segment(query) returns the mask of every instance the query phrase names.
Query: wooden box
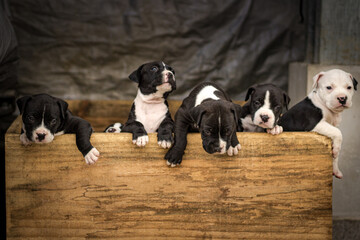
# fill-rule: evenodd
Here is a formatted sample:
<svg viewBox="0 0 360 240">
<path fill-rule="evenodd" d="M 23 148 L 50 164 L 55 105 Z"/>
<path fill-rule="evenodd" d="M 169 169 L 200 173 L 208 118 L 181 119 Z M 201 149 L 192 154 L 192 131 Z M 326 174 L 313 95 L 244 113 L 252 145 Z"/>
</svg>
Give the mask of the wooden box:
<svg viewBox="0 0 360 240">
<path fill-rule="evenodd" d="M 8 239 L 85 239 L 89 238 L 106 239 L 288 239 L 331 239 L 332 223 L 332 168 L 331 141 L 326 137 L 313 133 L 285 133 L 275 136 L 264 133 L 237 133 L 242 147 L 239 155 L 231 157 L 224 155 L 210 155 L 203 150 L 199 134 L 189 134 L 187 147 L 183 162 L 180 167 L 168 168 L 163 156 L 167 151 L 158 147 L 155 133 L 150 135 L 150 143 L 144 148 L 138 148 L 131 143 L 131 133 L 110 134 L 101 132 L 107 125 L 116 121 L 125 122 L 130 109 L 131 101 L 69 101 L 73 113 L 90 121 L 97 132 L 92 135 L 91 142 L 101 153 L 101 157 L 95 165 L 86 165 L 81 154 L 76 147 L 74 134 L 69 134 L 56 137 L 52 143 L 45 145 L 22 146 L 19 139 L 21 121 L 18 117 L 6 134 L 6 183 L 7 233 Z M 170 102 L 172 115 L 180 102 Z"/>
</svg>

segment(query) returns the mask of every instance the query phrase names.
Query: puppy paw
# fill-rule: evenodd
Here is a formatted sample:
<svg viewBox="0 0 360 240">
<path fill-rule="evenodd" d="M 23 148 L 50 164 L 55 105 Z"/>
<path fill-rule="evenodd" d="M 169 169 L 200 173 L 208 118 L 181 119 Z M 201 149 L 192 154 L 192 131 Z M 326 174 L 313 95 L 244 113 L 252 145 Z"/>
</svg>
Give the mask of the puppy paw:
<svg viewBox="0 0 360 240">
<path fill-rule="evenodd" d="M 165 158 L 167 161 L 167 165 L 171 167 L 174 167 L 181 164 L 183 155 L 183 152 L 181 152 L 172 148 L 166 153 Z"/>
<path fill-rule="evenodd" d="M 138 139 L 133 139 L 133 144 L 135 144 L 139 147 L 143 147 L 149 142 L 149 138 L 148 135 L 144 135 L 142 136 L 136 138 Z"/>
<path fill-rule="evenodd" d="M 98 159 L 100 155 L 99 151 L 95 148 L 92 148 L 85 156 L 85 162 L 90 165 L 95 163 Z"/>
<path fill-rule="evenodd" d="M 283 127 L 278 125 L 275 126 L 275 127 L 271 129 L 268 129 L 266 130 L 268 134 L 269 133 L 273 135 L 277 135 L 283 132 Z"/>
<path fill-rule="evenodd" d="M 239 144 L 234 147 L 230 146 L 228 150 L 227 151 L 228 156 L 230 156 L 237 155 L 240 149 L 241 149 L 241 145 Z"/>
<path fill-rule="evenodd" d="M 172 143 L 171 141 L 161 140 L 163 141 L 158 141 L 158 145 L 163 148 L 166 149 L 171 147 Z"/>
<path fill-rule="evenodd" d="M 333 171 L 333 175 L 337 178 L 342 179 L 343 177 L 343 175 L 341 171 L 339 170 L 335 170 L 337 171 Z"/>
<path fill-rule="evenodd" d="M 20 140 L 23 145 L 26 146 L 30 145 L 32 143 L 27 137 L 25 133 L 22 133 L 20 136 Z"/>
</svg>

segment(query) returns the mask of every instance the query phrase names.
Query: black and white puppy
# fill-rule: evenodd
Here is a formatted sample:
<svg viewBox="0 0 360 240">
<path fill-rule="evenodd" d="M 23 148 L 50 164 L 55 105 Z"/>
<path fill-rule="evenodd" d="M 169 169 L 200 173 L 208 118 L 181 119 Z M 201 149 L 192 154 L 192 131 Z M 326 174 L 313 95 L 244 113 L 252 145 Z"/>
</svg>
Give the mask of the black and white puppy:
<svg viewBox="0 0 360 240">
<path fill-rule="evenodd" d="M 243 107 L 239 124 L 239 132 L 241 129 L 246 132 L 263 132 L 265 131 L 274 135 L 279 134 L 283 131 L 282 127 L 277 125 L 280 116 L 284 107 L 287 110 L 290 99 L 288 95 L 281 89 L 272 84 L 262 84 L 260 85 L 256 85 L 248 89 L 245 100 L 246 101 L 250 99 Z"/>
<path fill-rule="evenodd" d="M 117 122 L 117 123 L 112 124 L 107 127 L 106 128 L 104 131 L 104 132 L 109 133 L 120 133 L 122 130 L 123 125 L 121 123 Z"/>
<path fill-rule="evenodd" d="M 345 109 L 350 108 L 352 104 L 352 97 L 354 93 L 354 90 L 357 90 L 357 80 L 350 74 L 338 69 L 333 69 L 328 71 L 319 73 L 313 77 L 313 89 L 309 95 L 302 101 L 297 104 L 282 116 L 278 124 L 283 127 L 284 131 L 312 131 L 326 136 L 332 139 L 333 165 L 333 174 L 338 178 L 342 178 L 343 175 L 338 166 L 338 158 L 342 142 L 342 136 L 341 132 L 337 127 L 339 126 L 341 119 L 341 112 Z"/>
<path fill-rule="evenodd" d="M 187 143 L 187 133 L 195 131 L 201 133 L 202 142 L 204 150 L 211 154 L 217 152 L 223 154 L 227 152 L 228 156 L 237 155 L 241 147 L 237 138 L 236 133 L 239 113 L 242 111 L 239 105 L 232 103 L 230 98 L 220 87 L 213 83 L 209 82 L 204 82 L 196 86 L 191 92 L 188 97 L 184 99 L 182 104 L 175 115 L 175 126 L 174 130 L 175 140 L 174 144 L 165 156 L 168 165 L 173 167 L 181 163 L 182 159 Z"/>
<path fill-rule="evenodd" d="M 68 104 L 64 101 L 46 94 L 37 94 L 39 95 L 25 96 L 17 100 L 17 104 L 21 114 L 23 123 L 20 138 L 21 142 L 25 145 L 29 145 L 33 142 L 40 144 L 53 142 L 54 137 L 66 133 L 76 133 L 76 144 L 79 150 L 83 155 L 87 164 L 93 164 L 97 161 L 100 154 L 97 149 L 92 146 L 90 142 L 90 137 L 92 133 L 92 128 L 90 123 L 78 117 L 72 115 L 68 108 Z"/>
<path fill-rule="evenodd" d="M 173 140 L 172 134 L 174 123 L 168 109 L 167 97 L 172 91 L 176 89 L 175 74 L 174 70 L 169 66 L 162 62 L 150 62 L 142 65 L 129 76 L 130 79 L 138 84 L 138 92 L 133 104 L 127 121 L 120 131 L 125 132 L 129 132 L 133 134 L 133 143 L 140 147 L 145 146 L 149 140 L 147 133 L 151 133 L 158 132 L 158 145 L 164 148 L 170 148 Z"/>
</svg>

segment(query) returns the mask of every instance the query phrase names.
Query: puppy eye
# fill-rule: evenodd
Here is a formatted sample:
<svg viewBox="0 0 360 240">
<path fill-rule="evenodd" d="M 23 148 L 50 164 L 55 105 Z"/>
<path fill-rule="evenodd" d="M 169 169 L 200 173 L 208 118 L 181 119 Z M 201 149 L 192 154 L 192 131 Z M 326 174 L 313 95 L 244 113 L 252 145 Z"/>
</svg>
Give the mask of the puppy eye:
<svg viewBox="0 0 360 240">
<path fill-rule="evenodd" d="M 348 91 L 349 90 L 353 88 L 350 86 L 347 87 Z"/>
<path fill-rule="evenodd" d="M 206 129 L 203 131 L 205 135 L 210 136 L 211 134 L 211 129 Z"/>
<path fill-rule="evenodd" d="M 325 87 L 329 90 L 331 90 L 333 88 L 330 86 Z"/>
<path fill-rule="evenodd" d="M 26 118 L 26 120 L 30 122 L 30 123 L 34 122 L 35 118 L 32 116 L 28 115 Z"/>
<path fill-rule="evenodd" d="M 154 66 L 150 69 L 153 73 L 154 72 L 158 71 L 158 68 L 155 66 Z"/>
<path fill-rule="evenodd" d="M 260 106 L 261 105 L 260 101 L 255 101 L 254 104 L 256 106 Z"/>
<path fill-rule="evenodd" d="M 50 123 L 50 125 L 55 125 L 57 121 L 55 120 L 57 119 L 52 119 Z"/>
<path fill-rule="evenodd" d="M 279 106 L 277 106 L 273 109 L 277 112 L 281 110 L 281 107 Z"/>
</svg>

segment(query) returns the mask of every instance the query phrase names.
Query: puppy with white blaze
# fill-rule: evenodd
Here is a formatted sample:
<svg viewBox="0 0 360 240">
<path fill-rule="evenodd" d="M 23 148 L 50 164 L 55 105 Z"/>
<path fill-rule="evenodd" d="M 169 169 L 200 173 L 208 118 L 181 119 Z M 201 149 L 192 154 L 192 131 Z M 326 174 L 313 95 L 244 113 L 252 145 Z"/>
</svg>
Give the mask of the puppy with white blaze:
<svg viewBox="0 0 360 240">
<path fill-rule="evenodd" d="M 279 134 L 283 131 L 282 127 L 277 124 L 284 107 L 287 111 L 290 100 L 288 95 L 281 89 L 272 84 L 262 84 L 260 85 L 256 85 L 249 88 L 246 95 L 245 101 L 249 100 L 243 107 L 239 123 L 239 127 L 238 131 L 251 132 L 267 132 L 273 135 Z"/>
<path fill-rule="evenodd" d="M 338 166 L 338 159 L 342 141 L 342 134 L 338 127 L 341 121 L 341 115 L 342 111 L 351 107 L 352 103 L 352 97 L 357 87 L 358 82 L 356 80 L 351 74 L 338 69 L 334 69 L 316 74 L 313 78 L 313 89 L 305 99 L 297 104 L 282 116 L 278 124 L 283 127 L 284 131 L 312 131 L 326 136 L 332 139 L 333 169 L 333 175 L 338 178 L 342 178 L 343 175 Z"/>
<path fill-rule="evenodd" d="M 49 143 L 53 141 L 54 137 L 66 133 L 76 133 L 76 144 L 79 150 L 83 155 L 87 164 L 94 164 L 98 159 L 100 155 L 99 151 L 90 144 L 90 137 L 93 131 L 90 123 L 85 120 L 75 116 L 68 110 L 68 104 L 64 101 L 46 94 L 37 94 L 39 95 L 25 96 L 17 100 L 18 107 L 22 116 L 22 128 L 20 138 L 21 142 L 25 145 L 28 145 L 34 142 L 40 144 Z"/>
<path fill-rule="evenodd" d="M 172 147 L 165 156 L 168 165 L 174 167 L 182 162 L 182 158 L 187 144 L 187 132 L 201 132 L 202 144 L 205 151 L 211 154 L 216 153 L 222 154 L 226 153 L 230 156 L 237 155 L 241 147 L 236 134 L 238 118 L 242 108 L 238 105 L 233 103 L 226 93 L 220 87 L 213 83 L 209 82 L 205 82 L 197 85 L 183 101 L 175 116 L 175 126 L 174 131 L 175 141 Z"/>
<path fill-rule="evenodd" d="M 168 108 L 167 97 L 172 91 L 176 89 L 175 72 L 171 67 L 162 62 L 151 62 L 142 65 L 129 76 L 130 80 L 138 83 L 138 90 L 137 95 L 133 103 L 127 122 L 121 128 L 121 132 L 129 132 L 133 134 L 132 142 L 138 146 L 143 147 L 148 143 L 149 139 L 147 133 L 152 133 L 157 132 L 158 140 L 158 145 L 163 148 L 170 148 L 173 141 L 173 135 L 172 137 L 174 123 L 172 119 Z"/>
</svg>

